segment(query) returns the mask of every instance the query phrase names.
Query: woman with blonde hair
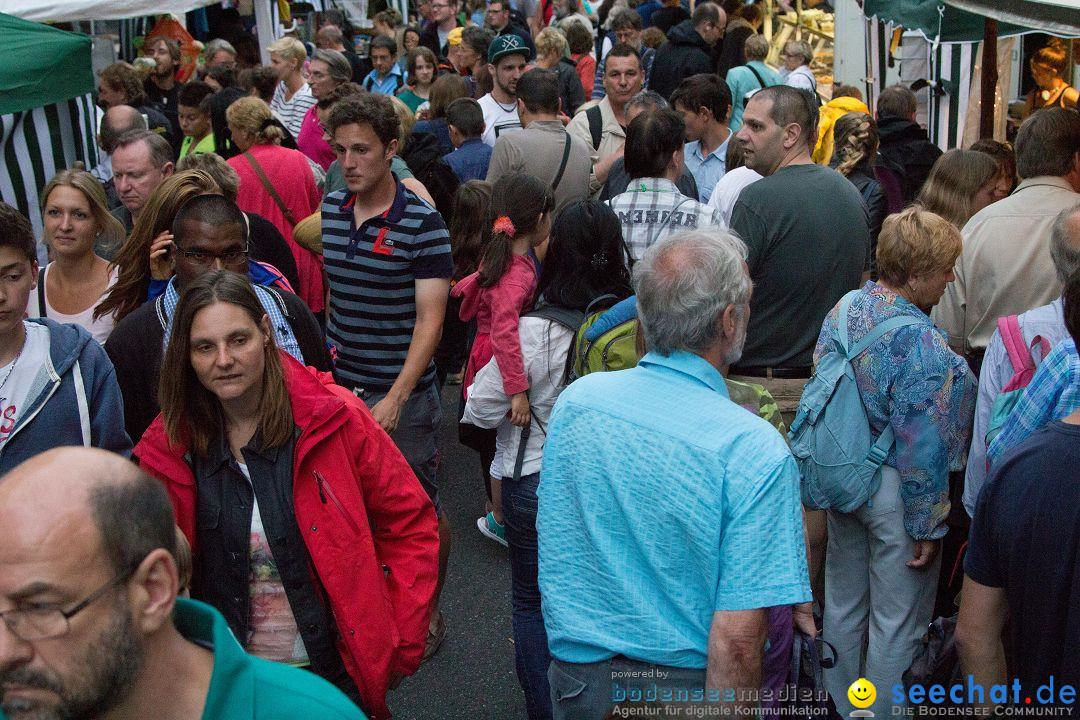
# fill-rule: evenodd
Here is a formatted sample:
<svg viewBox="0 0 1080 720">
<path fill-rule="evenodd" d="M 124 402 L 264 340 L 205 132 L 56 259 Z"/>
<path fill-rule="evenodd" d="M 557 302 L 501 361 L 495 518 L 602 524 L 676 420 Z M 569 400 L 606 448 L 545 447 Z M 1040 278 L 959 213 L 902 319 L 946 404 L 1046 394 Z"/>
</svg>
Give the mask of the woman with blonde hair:
<svg viewBox="0 0 1080 720">
<path fill-rule="evenodd" d="M 240 186 L 236 201 L 242 212 L 261 215 L 275 225 L 287 242 L 296 262 L 299 282 L 296 292 L 316 315 L 323 311 L 325 304 L 321 257 L 295 243 L 293 230 L 296 224 L 320 209 L 321 198 L 307 157 L 298 151 L 279 146 L 285 134 L 275 123 L 270 109 L 257 98 L 248 97 L 237 100 L 225 112 L 233 143 L 241 153 L 226 161 L 240 175 Z"/>
<path fill-rule="evenodd" d="M 940 215 L 961 230 L 972 215 L 993 202 L 997 199 L 996 190 L 1000 170 L 997 162 L 987 154 L 973 150 L 953 149 L 943 154 L 934 164 L 916 200 L 924 209 Z"/>
<path fill-rule="evenodd" d="M 880 484 L 867 503 L 851 512 L 829 509 L 823 637 L 835 649 L 836 665 L 825 673 L 825 683 L 841 714 L 852 712 L 846 694 L 851 677 L 871 679 L 879 688 L 896 685 L 918 650 L 934 607 L 940 563 L 940 540 L 948 532 L 949 471 L 962 466 L 969 442 L 976 394 L 976 382 L 964 359 L 952 351 L 944 334 L 935 327 L 928 314 L 954 278 L 953 267 L 963 247 L 959 230 L 947 220 L 915 206 L 886 218 L 875 252 L 880 279 L 844 296 L 825 319 L 814 354 L 815 364 L 838 346 L 856 346 L 882 323 L 891 323 L 884 333 L 851 361 L 857 387 L 874 438 L 891 429 L 895 437 L 879 473 Z M 870 710 L 885 713 L 890 702 L 881 696 Z"/>
<path fill-rule="evenodd" d="M 859 191 L 869 209 L 870 233 L 870 264 L 871 276 L 877 278 L 873 266 L 874 253 L 882 224 L 887 214 L 887 204 L 884 191 L 874 176 L 873 167 L 879 144 L 879 138 L 875 121 L 869 114 L 862 112 L 851 112 L 840 117 L 833 125 L 834 149 L 831 166 L 847 178 Z"/>
<path fill-rule="evenodd" d="M 270 55 L 271 65 L 279 81 L 269 107 L 276 113 L 293 137 L 299 136 L 304 116 L 316 101 L 304 76 L 302 70 L 307 57 L 307 51 L 302 42 L 292 37 L 284 37 L 268 45 L 267 49 Z"/>
<path fill-rule="evenodd" d="M 47 317 L 61 323 L 70 323 L 83 327 L 100 343 L 105 343 L 114 325 L 113 315 L 95 316 L 94 311 L 117 280 L 119 270 L 94 252 L 98 250 L 111 255 L 124 239 L 124 229 L 120 222 L 109 213 L 101 184 L 88 172 L 81 170 L 63 170 L 53 177 L 40 195 L 44 229 L 44 239 L 50 251 L 51 262 L 39 272 L 37 290 L 31 294 L 27 310 L 28 317 Z"/>
<path fill-rule="evenodd" d="M 564 34 L 556 28 L 549 27 L 542 30 L 536 37 L 536 67 L 554 72 L 557 77 L 563 113 L 571 117 L 586 100 L 575 66 L 568 62 L 569 52 L 568 42 Z"/>
<path fill-rule="evenodd" d="M 145 302 L 163 292 L 168 281 L 174 273 L 172 236 L 171 229 L 176 214 L 187 201 L 196 196 L 206 194 L 221 194 L 221 189 L 209 174 L 196 170 L 188 170 L 171 175 L 149 198 L 130 235 L 115 257 L 114 263 L 119 269 L 118 280 L 95 311 L 95 318 L 111 315 L 119 322 Z"/>
</svg>

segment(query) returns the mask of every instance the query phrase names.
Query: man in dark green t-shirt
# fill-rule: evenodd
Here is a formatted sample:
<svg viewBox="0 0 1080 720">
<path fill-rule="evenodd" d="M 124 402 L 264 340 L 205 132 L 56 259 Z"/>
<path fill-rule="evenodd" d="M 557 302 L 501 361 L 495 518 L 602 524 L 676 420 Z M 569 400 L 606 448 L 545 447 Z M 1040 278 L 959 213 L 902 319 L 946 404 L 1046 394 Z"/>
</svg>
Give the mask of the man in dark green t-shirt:
<svg viewBox="0 0 1080 720">
<path fill-rule="evenodd" d="M 243 652 L 221 615 L 208 605 L 177 597 L 179 582 L 175 558 L 177 538 L 170 499 L 163 487 L 120 456 L 96 449 L 66 447 L 42 453 L 16 467 L 0 481 L 0 719 L 116 717 L 221 720 L 365 720 L 365 716 L 338 689 L 312 673 L 254 658 Z"/>
</svg>

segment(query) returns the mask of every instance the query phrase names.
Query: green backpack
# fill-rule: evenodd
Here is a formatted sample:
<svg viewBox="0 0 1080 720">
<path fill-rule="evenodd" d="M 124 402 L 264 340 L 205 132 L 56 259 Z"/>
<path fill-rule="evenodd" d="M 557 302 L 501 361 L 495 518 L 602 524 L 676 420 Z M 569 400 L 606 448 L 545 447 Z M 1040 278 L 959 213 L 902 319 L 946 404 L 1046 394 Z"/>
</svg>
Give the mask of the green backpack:
<svg viewBox="0 0 1080 720">
<path fill-rule="evenodd" d="M 616 298 L 611 295 L 604 295 L 593 300 L 586 310 L 586 316 L 574 335 L 572 359 L 568 374 L 568 382 L 590 373 L 620 370 L 636 366 L 638 361 L 637 340 L 638 322 L 636 316 L 613 327 L 591 342 L 586 337 L 587 330 L 610 308 L 606 306 L 598 310 L 593 309 L 606 302 L 610 305 Z"/>
</svg>

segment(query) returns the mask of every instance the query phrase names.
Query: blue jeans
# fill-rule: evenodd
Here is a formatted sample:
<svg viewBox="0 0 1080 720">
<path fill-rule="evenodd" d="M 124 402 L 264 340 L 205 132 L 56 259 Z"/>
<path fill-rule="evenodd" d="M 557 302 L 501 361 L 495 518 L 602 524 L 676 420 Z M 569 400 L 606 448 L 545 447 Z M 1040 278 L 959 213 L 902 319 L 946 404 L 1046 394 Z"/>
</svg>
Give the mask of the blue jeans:
<svg viewBox="0 0 1080 720">
<path fill-rule="evenodd" d="M 551 660 L 541 609 L 541 598 L 538 582 L 538 560 L 536 520 L 538 502 L 536 493 L 540 477 L 538 473 L 523 476 L 516 482 L 511 478 L 503 478 L 501 499 L 511 567 L 512 591 L 512 624 L 515 647 L 516 672 L 525 695 L 527 712 L 530 720 L 550 720 L 552 712 L 547 671 Z"/>
</svg>

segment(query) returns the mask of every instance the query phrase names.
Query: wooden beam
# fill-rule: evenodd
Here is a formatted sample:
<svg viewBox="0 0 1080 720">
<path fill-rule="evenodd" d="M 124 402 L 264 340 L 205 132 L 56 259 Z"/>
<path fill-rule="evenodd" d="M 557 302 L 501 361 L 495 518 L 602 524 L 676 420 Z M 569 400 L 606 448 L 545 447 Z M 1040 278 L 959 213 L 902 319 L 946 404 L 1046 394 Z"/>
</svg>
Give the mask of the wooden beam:
<svg viewBox="0 0 1080 720">
<path fill-rule="evenodd" d="M 996 89 L 998 81 L 997 47 L 998 33 L 998 24 L 996 20 L 984 18 L 984 35 L 982 53 L 981 82 L 981 94 L 979 134 L 980 138 L 993 138 L 994 134 Z"/>
</svg>

